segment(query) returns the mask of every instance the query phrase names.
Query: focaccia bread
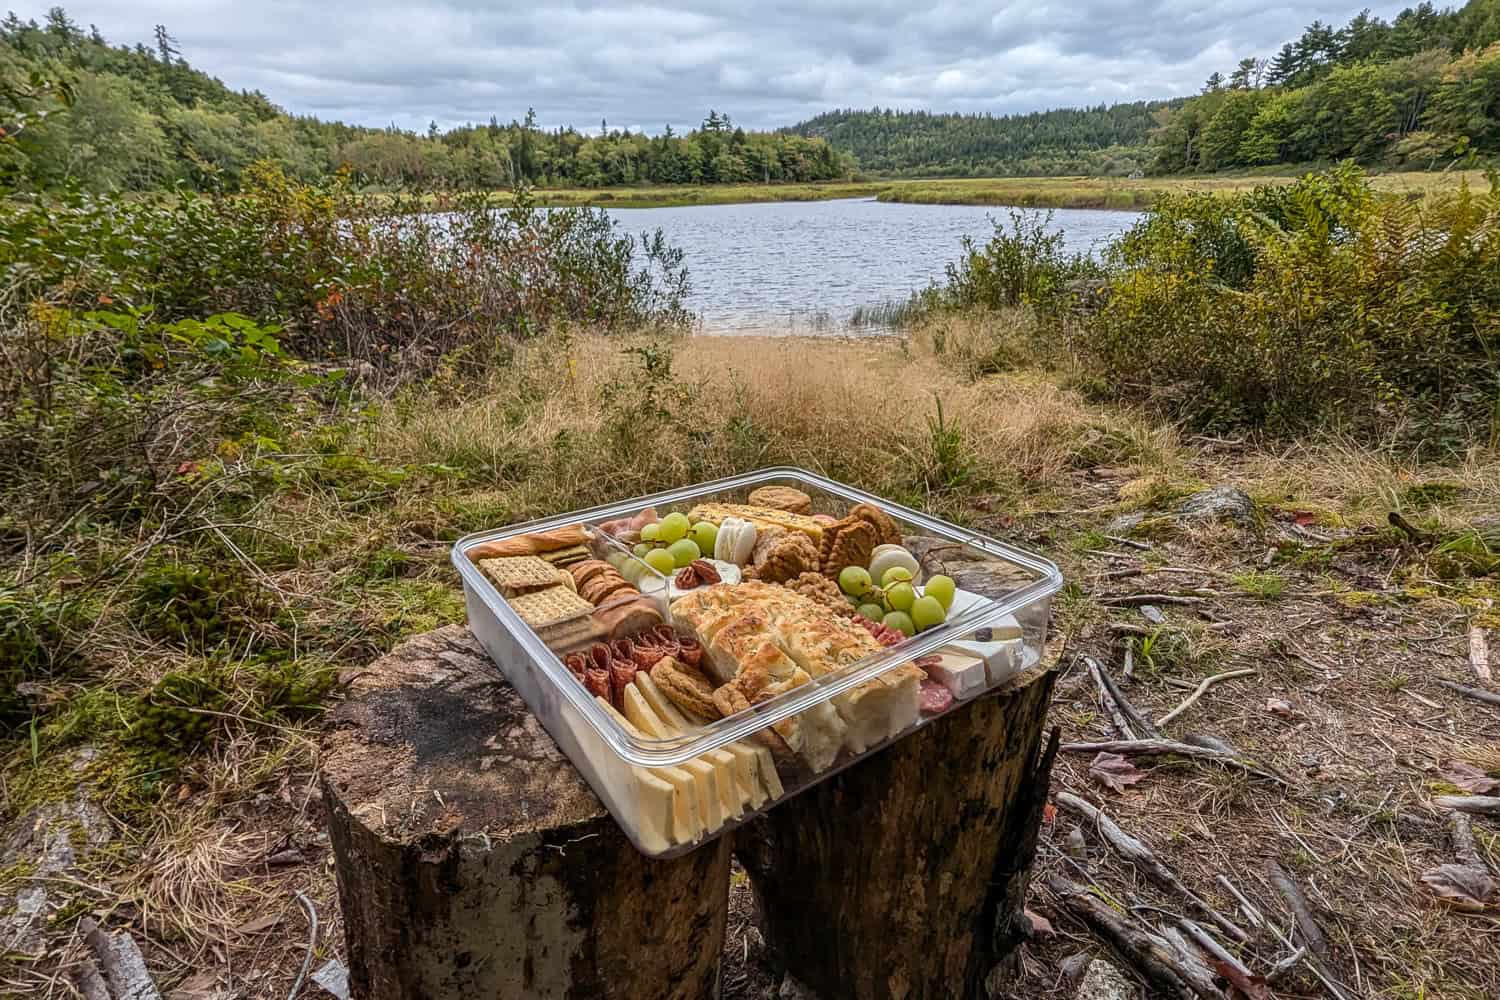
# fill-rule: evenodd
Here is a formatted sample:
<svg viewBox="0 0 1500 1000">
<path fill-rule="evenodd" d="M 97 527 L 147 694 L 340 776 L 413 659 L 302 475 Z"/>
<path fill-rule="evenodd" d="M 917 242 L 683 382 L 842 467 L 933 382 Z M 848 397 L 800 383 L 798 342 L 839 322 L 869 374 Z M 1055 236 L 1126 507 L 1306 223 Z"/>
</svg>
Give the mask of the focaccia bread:
<svg viewBox="0 0 1500 1000">
<path fill-rule="evenodd" d="M 672 603 L 673 622 L 692 633 L 705 646 L 704 669 L 721 685 L 713 699 L 722 711 L 758 703 L 810 680 L 830 674 L 885 649 L 864 628 L 817 602 L 784 587 L 753 581 L 736 585 L 701 588 Z M 823 759 L 831 741 L 858 753 L 908 728 L 919 718 L 921 670 L 910 664 L 899 665 L 831 699 L 832 715 L 806 711 L 797 717 L 798 723 L 779 734 L 810 764 Z M 795 674 L 786 667 L 788 661 L 797 668 Z"/>
</svg>

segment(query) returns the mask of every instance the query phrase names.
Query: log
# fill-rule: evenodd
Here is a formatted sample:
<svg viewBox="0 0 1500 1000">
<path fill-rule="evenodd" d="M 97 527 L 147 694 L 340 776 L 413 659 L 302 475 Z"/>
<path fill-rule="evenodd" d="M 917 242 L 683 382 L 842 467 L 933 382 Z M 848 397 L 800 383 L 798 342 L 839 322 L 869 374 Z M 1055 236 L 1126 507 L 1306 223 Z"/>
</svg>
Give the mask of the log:
<svg viewBox="0 0 1500 1000">
<path fill-rule="evenodd" d="M 358 675 L 345 702 L 334 711 L 323 742 L 323 785 L 345 929 L 351 995 L 362 1000 L 443 1000 L 474 997 L 700 998 L 715 996 L 727 917 L 730 838 L 722 838 L 676 859 L 651 861 L 637 851 L 465 627 L 451 626 L 411 639 Z"/>
<path fill-rule="evenodd" d="M 1002 978 L 1022 942 L 1023 904 L 1057 744 L 1056 731 L 1043 750 L 1042 735 L 1055 675 L 1049 670 L 1033 669 L 999 690 L 960 706 L 928 726 L 790 800 L 736 833 L 736 850 L 748 873 L 763 921 L 762 931 L 774 960 L 815 995 L 826 1000 L 984 996 L 984 978 L 999 965 Z"/>
</svg>

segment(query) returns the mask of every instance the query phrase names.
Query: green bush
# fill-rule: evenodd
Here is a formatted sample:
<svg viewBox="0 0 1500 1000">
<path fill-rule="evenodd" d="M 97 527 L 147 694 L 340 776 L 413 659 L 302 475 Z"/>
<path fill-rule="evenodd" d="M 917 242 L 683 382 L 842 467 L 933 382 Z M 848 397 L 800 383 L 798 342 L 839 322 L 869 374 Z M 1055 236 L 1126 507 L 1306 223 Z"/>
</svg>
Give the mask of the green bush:
<svg viewBox="0 0 1500 1000">
<path fill-rule="evenodd" d="M 1065 302 L 1070 281 L 1096 274 L 1098 269 L 1088 256 L 1065 253 L 1063 232 L 1049 230 L 1053 214 L 1012 209 L 1009 213 L 1009 223 L 992 219 L 994 231 L 989 241 L 981 246 L 968 236 L 962 238 L 963 255 L 957 262 L 948 264 L 946 284 L 930 293 L 934 304 L 949 308 L 979 308 L 997 309 L 1022 305 L 1051 309 Z"/>
<path fill-rule="evenodd" d="M 1429 445 L 1457 447 L 1477 428 L 1488 435 L 1500 388 L 1492 346 L 1500 332 L 1500 184 L 1483 196 L 1465 189 L 1447 202 L 1428 204 L 1376 196 L 1359 170 L 1345 166 L 1280 189 L 1263 189 L 1234 199 L 1169 198 L 1116 245 L 1108 295 L 1079 346 L 1084 384 L 1110 398 L 1144 402 L 1196 427 L 1249 426 L 1280 433 L 1331 425 L 1364 434 L 1406 433 Z"/>
</svg>

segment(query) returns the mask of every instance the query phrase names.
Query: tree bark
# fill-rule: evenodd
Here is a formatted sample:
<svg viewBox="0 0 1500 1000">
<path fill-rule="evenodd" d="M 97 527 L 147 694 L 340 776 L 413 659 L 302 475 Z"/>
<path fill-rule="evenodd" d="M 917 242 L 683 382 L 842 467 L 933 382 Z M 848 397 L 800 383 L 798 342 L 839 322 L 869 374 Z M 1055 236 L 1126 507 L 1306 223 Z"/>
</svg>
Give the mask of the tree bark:
<svg viewBox="0 0 1500 1000">
<path fill-rule="evenodd" d="M 672 861 L 649 860 L 637 851 L 467 630 L 451 625 L 409 641 L 356 677 L 324 740 L 323 784 L 348 947 L 351 994 L 364 1000 L 443 1000 L 463 998 L 665 998 L 687 1000 L 716 996 L 727 915 L 730 840 L 726 837 Z"/>
<path fill-rule="evenodd" d="M 1042 735 L 1054 679 L 1051 670 L 1033 670 L 995 693 L 974 700 L 882 751 L 788 801 L 736 834 L 736 848 L 752 882 L 768 946 L 789 975 L 826 1000 L 982 996 L 987 974 L 1010 957 L 1022 941 L 1022 910 L 1056 746 L 1056 736 L 1043 751 Z"/>
</svg>

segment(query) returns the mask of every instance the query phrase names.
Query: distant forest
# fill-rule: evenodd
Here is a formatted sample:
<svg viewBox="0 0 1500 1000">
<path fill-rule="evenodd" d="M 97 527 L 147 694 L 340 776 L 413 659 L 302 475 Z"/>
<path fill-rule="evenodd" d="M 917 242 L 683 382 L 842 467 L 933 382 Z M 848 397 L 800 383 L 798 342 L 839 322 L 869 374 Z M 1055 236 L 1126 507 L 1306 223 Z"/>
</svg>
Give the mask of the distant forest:
<svg viewBox="0 0 1500 1000">
<path fill-rule="evenodd" d="M 0 22 L 0 130 L 15 131 L 6 121 L 27 121 L 27 127 L 0 144 L 0 186 L 41 189 L 75 185 L 98 190 L 152 190 L 183 183 L 202 190 L 236 190 L 243 171 L 258 160 L 274 161 L 291 177 L 309 181 L 346 168 L 358 182 L 376 186 L 423 185 L 474 188 L 507 187 L 520 178 L 536 185 L 592 187 L 641 183 L 679 184 L 834 180 L 852 176 L 856 165 L 822 140 L 738 129 L 727 116 L 712 110 L 699 129 L 676 136 L 669 127 L 657 137 L 601 125 L 600 135 L 587 136 L 571 128 L 541 130 L 532 114 L 503 125 L 493 116 L 487 124 L 440 131 L 435 124 L 424 134 L 392 128 L 372 129 L 289 114 L 258 91 L 236 91 L 190 65 L 165 27 L 157 25 L 152 45 L 112 46 L 93 27 L 81 28 L 60 8 L 52 8 L 43 23 L 19 20 L 13 13 Z"/>
<path fill-rule="evenodd" d="M 1500 0 L 1473 0 L 1461 9 L 1436 9 L 1430 2 L 1404 11 L 1389 22 L 1363 11 L 1341 29 L 1315 22 L 1272 57 L 1249 56 L 1209 80 L 1195 97 L 1008 115 L 951 114 L 885 109 L 832 111 L 776 132 L 748 132 L 716 110 L 688 133 L 650 135 L 601 125 L 598 135 L 539 127 L 534 116 L 449 129 L 368 128 L 289 114 L 257 91 L 237 91 L 190 65 L 165 27 L 157 25 L 151 44 L 114 45 L 54 7 L 40 24 L 10 15 L 0 22 L 0 188 L 38 190 L 65 187 L 138 191 L 185 185 L 202 190 L 237 190 L 242 173 L 255 161 L 271 160 L 293 179 L 314 180 L 342 170 L 363 185 L 501 188 L 520 180 L 544 187 L 825 181 L 870 175 L 940 177 L 1199 172 L 1347 159 L 1424 169 L 1500 155 Z"/>
<path fill-rule="evenodd" d="M 1203 93 L 1159 114 L 1162 122 L 1151 134 L 1151 169 L 1165 173 L 1348 159 L 1419 169 L 1445 166 L 1456 160 L 1500 154 L 1500 0 L 1472 0 L 1463 9 L 1437 10 L 1430 2 L 1405 10 L 1389 23 L 1364 11 L 1340 29 L 1316 21 L 1270 58 L 1246 57 L 1227 76 L 1216 72 L 1206 82 Z"/>
<path fill-rule="evenodd" d="M 999 116 L 987 114 L 946 114 L 886 109 L 833 111 L 815 117 L 785 130 L 795 135 L 828 140 L 836 150 L 854 156 L 863 171 L 890 176 L 955 177 L 1066 175 L 1072 174 L 1125 175 L 1144 167 L 1149 161 L 1148 137 L 1160 115 L 1182 102 L 1140 102 Z"/>
</svg>

